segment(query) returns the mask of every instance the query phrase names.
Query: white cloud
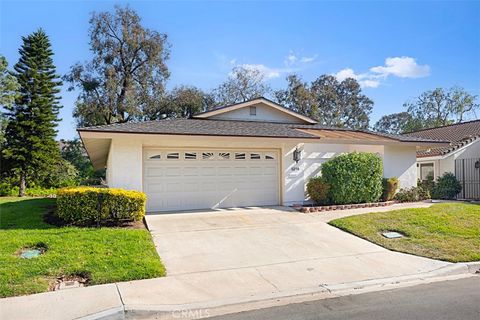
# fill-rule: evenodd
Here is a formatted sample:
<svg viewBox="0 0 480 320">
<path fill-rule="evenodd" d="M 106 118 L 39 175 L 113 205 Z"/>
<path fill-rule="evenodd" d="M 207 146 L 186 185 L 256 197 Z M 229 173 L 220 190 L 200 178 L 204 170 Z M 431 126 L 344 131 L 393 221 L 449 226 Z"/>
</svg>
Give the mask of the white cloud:
<svg viewBox="0 0 480 320">
<path fill-rule="evenodd" d="M 239 63 L 236 58 L 232 58 L 228 60 L 230 67 L 240 67 L 244 68 L 248 70 L 256 70 L 262 73 L 267 80 L 281 77 L 294 72 L 297 72 L 307 67 L 308 64 L 312 62 L 317 58 L 316 54 L 312 56 L 300 56 L 294 53 L 291 49 L 288 54 L 285 58 L 282 66 L 278 67 L 271 67 L 264 64 L 246 63 Z"/>
<path fill-rule="evenodd" d="M 335 74 L 334 75 L 337 79 L 338 81 L 342 81 L 348 78 L 358 79 L 358 76 L 354 73 L 353 69 L 349 68 L 346 68 L 341 70 Z"/>
<path fill-rule="evenodd" d="M 312 62 L 316 60 L 318 56 L 317 54 L 314 55 L 309 57 L 305 57 L 307 56 L 301 58 L 300 61 L 304 63 L 308 63 Z"/>
<path fill-rule="evenodd" d="M 266 79 L 271 79 L 280 77 L 281 70 L 280 70 L 273 68 L 268 67 L 262 64 L 243 64 L 240 66 L 248 70 L 256 70 L 260 72 L 264 75 Z"/>
<path fill-rule="evenodd" d="M 360 80 L 359 83 L 362 88 L 376 88 L 380 85 L 380 81 L 376 80 L 372 80 L 366 79 L 368 80 Z"/>
<path fill-rule="evenodd" d="M 376 88 L 380 86 L 382 82 L 381 81 L 391 76 L 403 78 L 417 78 L 430 76 L 430 67 L 427 65 L 418 65 L 414 58 L 402 56 L 404 57 L 399 57 L 387 58 L 385 61 L 385 66 L 378 66 L 370 68 L 369 72 L 357 74 L 350 68 L 343 69 L 333 75 L 340 81 L 342 81 L 348 78 L 352 78 L 357 80 L 362 88 Z"/>
<path fill-rule="evenodd" d="M 290 52 L 287 56 L 284 61 L 284 63 L 286 66 L 290 66 L 296 63 L 298 59 L 296 55 L 291 51 Z"/>
<path fill-rule="evenodd" d="M 370 68 L 371 72 L 378 74 L 384 77 L 391 75 L 403 78 L 417 78 L 426 77 L 430 75 L 430 66 L 426 65 L 418 65 L 415 59 L 411 57 L 401 56 L 403 57 L 390 57 L 385 60 L 385 66 L 379 66 Z"/>
</svg>

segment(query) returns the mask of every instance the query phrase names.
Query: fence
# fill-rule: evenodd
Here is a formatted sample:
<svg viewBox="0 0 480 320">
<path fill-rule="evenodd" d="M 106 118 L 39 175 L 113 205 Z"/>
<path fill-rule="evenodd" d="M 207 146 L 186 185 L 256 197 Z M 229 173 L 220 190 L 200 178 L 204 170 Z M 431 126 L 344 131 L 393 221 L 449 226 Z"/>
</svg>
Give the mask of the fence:
<svg viewBox="0 0 480 320">
<path fill-rule="evenodd" d="M 455 175 L 462 185 L 462 191 L 457 196 L 457 198 L 464 199 L 480 199 L 480 158 L 470 158 L 468 159 L 459 159 L 455 160 Z"/>
</svg>

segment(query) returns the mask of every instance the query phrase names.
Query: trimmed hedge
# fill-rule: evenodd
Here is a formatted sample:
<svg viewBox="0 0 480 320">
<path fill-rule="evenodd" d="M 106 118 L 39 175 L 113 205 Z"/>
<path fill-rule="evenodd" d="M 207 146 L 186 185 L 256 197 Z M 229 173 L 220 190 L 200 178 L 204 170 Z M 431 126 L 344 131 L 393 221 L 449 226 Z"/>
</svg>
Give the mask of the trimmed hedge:
<svg viewBox="0 0 480 320">
<path fill-rule="evenodd" d="M 380 199 L 383 190 L 382 186 L 383 168 L 382 159 L 378 156 L 372 153 L 354 152 L 340 155 L 326 162 L 322 166 L 322 176 L 330 187 L 329 197 L 334 204 L 349 204 L 369 202 L 376 202 Z"/>
<path fill-rule="evenodd" d="M 329 203 L 329 192 L 330 186 L 326 183 L 324 178 L 322 177 L 314 177 L 316 178 L 311 178 L 307 184 L 307 192 L 310 197 L 311 200 L 318 204 L 324 205 Z"/>
<path fill-rule="evenodd" d="M 112 222 L 117 223 L 123 221 L 139 221 L 144 217 L 145 211 L 146 195 L 142 192 L 111 188 L 78 187 L 59 189 L 57 193 L 57 214 L 61 219 L 70 224 L 81 225 L 99 225 L 108 222 Z"/>
</svg>

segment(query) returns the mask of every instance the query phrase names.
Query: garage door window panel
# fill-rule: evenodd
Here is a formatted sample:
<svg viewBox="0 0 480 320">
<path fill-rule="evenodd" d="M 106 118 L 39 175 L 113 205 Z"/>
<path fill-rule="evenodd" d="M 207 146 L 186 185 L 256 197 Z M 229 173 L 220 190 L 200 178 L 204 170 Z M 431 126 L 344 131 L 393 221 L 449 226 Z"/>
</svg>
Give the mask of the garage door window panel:
<svg viewBox="0 0 480 320">
<path fill-rule="evenodd" d="M 180 157 L 178 152 L 170 152 L 172 153 L 167 153 L 167 157 L 166 155 L 167 160 L 178 160 Z"/>
<path fill-rule="evenodd" d="M 197 153 L 195 152 L 185 152 L 184 157 L 185 160 L 196 160 L 197 158 Z"/>
</svg>

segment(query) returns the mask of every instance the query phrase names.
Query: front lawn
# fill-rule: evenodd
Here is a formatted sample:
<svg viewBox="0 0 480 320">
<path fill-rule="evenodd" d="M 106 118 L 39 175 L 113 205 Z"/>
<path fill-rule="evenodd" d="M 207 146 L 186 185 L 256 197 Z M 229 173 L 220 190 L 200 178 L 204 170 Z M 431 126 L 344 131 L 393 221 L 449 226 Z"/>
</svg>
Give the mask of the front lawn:
<svg viewBox="0 0 480 320">
<path fill-rule="evenodd" d="M 406 209 L 387 212 L 371 213 L 334 220 L 329 224 L 392 250 L 452 262 L 480 261 L 480 205 L 463 203 L 443 203 L 433 205 L 428 208 Z M 397 231 L 407 236 L 403 238 L 387 239 L 380 234 L 385 231 Z"/>
<path fill-rule="evenodd" d="M 21 198 L 0 198 L 0 297 L 4 297 L 48 291 L 51 284 L 58 277 L 76 275 L 87 275 L 89 279 L 89 285 L 165 276 L 165 269 L 160 260 L 148 231 L 144 229 L 57 227 L 43 222 L 43 216 L 47 209 L 55 205 L 55 199 Z M 43 244 L 48 248 L 44 254 L 36 258 L 30 259 L 22 259 L 17 254 L 22 248 L 36 245 Z"/>
</svg>

